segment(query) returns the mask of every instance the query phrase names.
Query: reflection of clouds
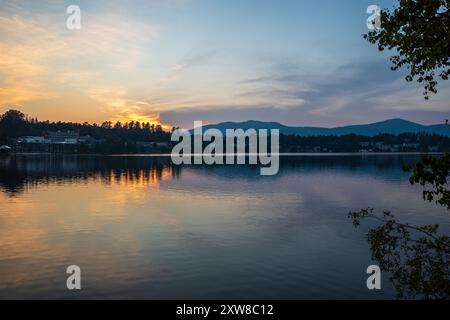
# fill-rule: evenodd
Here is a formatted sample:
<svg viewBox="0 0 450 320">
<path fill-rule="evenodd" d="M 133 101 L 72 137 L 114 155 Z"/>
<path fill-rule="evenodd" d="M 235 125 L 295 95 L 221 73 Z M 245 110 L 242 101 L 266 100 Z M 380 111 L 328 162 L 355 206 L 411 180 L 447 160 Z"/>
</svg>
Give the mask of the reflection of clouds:
<svg viewBox="0 0 450 320">
<path fill-rule="evenodd" d="M 86 210 L 97 216 L 107 216 L 113 219 L 120 216 L 124 218 L 128 215 L 127 209 L 128 203 L 139 203 L 146 202 L 146 198 L 152 198 L 151 193 L 149 196 L 149 191 L 156 192 L 161 182 L 172 178 L 172 172 L 169 166 L 161 169 L 161 171 L 153 170 L 142 170 L 130 172 L 123 172 L 118 174 L 112 171 L 109 179 L 107 180 L 108 188 L 103 189 L 101 199 L 94 195 Z M 106 205 L 109 210 L 104 210 Z M 88 193 L 90 189 L 85 189 Z"/>
<path fill-rule="evenodd" d="M 207 195 L 191 191 L 187 188 L 173 188 L 173 174 L 170 167 L 164 167 L 160 170 L 112 170 L 100 177 L 95 175 L 84 179 L 52 179 L 36 183 L 35 187 L 29 189 L 13 198 L 2 192 L 0 198 L 14 199 L 0 210 L 1 219 L 9 222 L 1 227 L 9 231 L 2 236 L 2 255 L 10 259 L 1 268 L 11 275 L 7 278 L 0 276 L 0 289 L 4 290 L 25 287 L 30 283 L 49 280 L 47 284 L 40 284 L 42 290 L 54 281 L 53 277 L 64 277 L 64 266 L 75 262 L 79 264 L 90 283 L 104 289 L 102 282 L 110 281 L 111 285 L 121 283 L 128 278 L 156 279 L 165 272 L 176 272 L 179 277 L 179 269 L 162 271 L 160 261 L 152 256 L 162 259 L 176 259 L 183 250 L 183 256 L 197 256 L 202 252 L 216 252 L 233 245 L 233 235 L 241 233 L 249 226 L 245 223 L 235 226 L 236 219 L 242 221 L 251 206 L 261 212 L 273 200 L 252 198 L 247 193 L 228 195 L 215 191 Z M 202 177 L 186 175 L 187 182 Z M 39 166 L 27 165 L 29 169 L 39 170 Z M 19 262 L 20 267 L 15 269 L 13 261 Z M 20 213 L 17 218 L 7 212 Z M 142 260 L 144 250 L 147 256 Z M 220 181 L 209 181 L 214 184 Z"/>
<path fill-rule="evenodd" d="M 82 266 L 83 278 L 88 287 L 81 294 L 85 297 L 120 296 L 129 297 L 134 294 L 140 297 L 164 295 L 187 277 L 194 279 L 207 268 L 222 281 L 223 271 L 219 267 L 229 263 L 231 273 L 241 268 L 241 264 L 248 263 L 249 269 L 264 273 L 262 268 L 274 268 L 266 259 L 281 259 L 279 268 L 300 267 L 288 257 L 301 257 L 307 261 L 328 250 L 342 249 L 339 242 L 330 245 L 329 240 L 355 239 L 348 235 L 353 228 L 345 216 L 349 205 L 366 206 L 372 203 L 399 210 L 400 214 L 414 214 L 416 219 L 426 220 L 437 217 L 440 213 L 422 202 L 419 191 L 416 197 L 411 197 L 411 189 L 398 164 L 391 160 L 386 166 L 376 166 L 368 160 L 354 163 L 348 158 L 336 164 L 330 157 L 282 165 L 280 175 L 270 178 L 259 177 L 257 170 L 247 167 L 206 167 L 184 166 L 180 174 L 174 174 L 175 169 L 161 159 L 156 163 L 147 157 L 67 157 L 64 162 L 39 158 L 21 162 L 20 169 L 25 171 L 33 185 L 15 193 L 0 192 L 0 294 L 5 297 L 64 297 L 69 294 L 64 290 L 66 265 L 75 264 Z M 39 172 L 44 172 L 47 178 L 40 177 Z M 1 170 L 0 181 L 5 177 Z"/>
<path fill-rule="evenodd" d="M 140 259 L 143 244 L 139 238 L 142 234 L 133 232 L 145 225 L 148 218 L 159 213 L 151 211 L 151 200 L 161 181 L 171 179 L 173 173 L 170 166 L 152 166 L 148 169 L 120 169 L 81 175 L 76 172 L 83 171 L 83 162 L 71 156 L 58 163 L 65 169 L 58 172 L 58 165 L 47 158 L 37 161 L 27 161 L 19 167 L 27 173 L 36 176 L 27 182 L 22 192 L 10 197 L 8 193 L 0 193 L 0 202 L 4 204 L 0 210 L 0 247 L 2 254 L 0 258 L 0 289 L 2 294 L 17 293 L 20 298 L 41 291 L 44 296 L 49 294 L 47 286 L 55 282 L 55 278 L 63 284 L 65 283 L 65 267 L 74 263 L 82 266 L 83 278 L 88 283 L 102 287 L 102 282 L 120 283 L 130 276 L 129 270 L 139 270 L 148 276 L 153 272 L 160 273 L 157 263 L 148 258 L 144 264 Z M 50 166 L 61 175 L 66 170 L 73 175 L 51 177 L 55 172 L 48 171 Z M 142 217 L 130 227 L 123 227 L 135 215 Z M 37 283 L 39 287 L 29 288 L 22 292 L 22 296 L 14 289 L 27 287 Z M 53 289 L 52 297 L 67 294 L 61 285 L 61 292 Z M 138 203 L 146 203 L 150 201 L 149 205 L 140 207 Z M 7 161 L 6 165 L 11 165 L 11 161 Z"/>
<path fill-rule="evenodd" d="M 145 201 L 152 189 L 158 185 L 158 178 L 150 175 L 149 180 L 143 175 L 136 174 L 132 176 L 125 174 L 119 179 L 114 177 L 111 184 L 107 185 L 97 178 L 75 184 L 62 184 L 55 181 L 40 189 L 28 192 L 10 202 L 4 194 L 0 194 L 0 201 L 7 204 L 0 209 L 1 233 L 0 231 L 1 264 L 0 289 L 12 288 L 26 286 L 34 281 L 45 279 L 51 282 L 54 277 L 60 275 L 62 284 L 65 276 L 64 268 L 71 263 L 76 263 L 82 266 L 83 274 L 94 281 L 109 279 L 113 281 L 121 281 L 130 269 L 135 269 L 140 262 L 132 258 L 140 256 L 142 245 L 139 239 L 139 233 L 134 233 L 132 228 L 122 228 L 124 222 L 135 214 L 142 215 L 143 208 L 136 208 L 136 203 Z M 151 272 L 153 266 L 147 265 L 144 272 Z M 165 179 L 170 175 L 162 173 L 161 178 Z M 123 259 L 124 255 L 130 259 Z M 51 206 L 46 205 L 51 202 Z"/>
</svg>

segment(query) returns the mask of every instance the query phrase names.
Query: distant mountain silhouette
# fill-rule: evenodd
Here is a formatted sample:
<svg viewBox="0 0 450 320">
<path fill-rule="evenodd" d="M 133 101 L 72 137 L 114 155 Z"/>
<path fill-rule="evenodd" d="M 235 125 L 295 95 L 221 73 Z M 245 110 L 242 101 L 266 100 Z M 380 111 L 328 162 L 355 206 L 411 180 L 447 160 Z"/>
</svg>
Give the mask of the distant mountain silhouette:
<svg viewBox="0 0 450 320">
<path fill-rule="evenodd" d="M 217 124 L 203 126 L 203 130 L 214 128 L 218 129 L 224 133 L 226 129 L 242 129 L 246 130 L 251 128 L 256 129 L 279 129 L 281 134 L 289 135 L 308 136 L 333 135 L 338 136 L 353 134 L 368 136 L 375 136 L 379 134 L 391 134 L 396 135 L 404 133 L 420 133 L 437 134 L 445 136 L 450 136 L 450 128 L 444 124 L 430 125 L 424 125 L 401 119 L 391 119 L 385 121 L 362 125 L 354 125 L 332 128 L 310 127 L 291 127 L 275 122 L 267 122 L 251 120 L 244 122 L 225 122 Z"/>
</svg>

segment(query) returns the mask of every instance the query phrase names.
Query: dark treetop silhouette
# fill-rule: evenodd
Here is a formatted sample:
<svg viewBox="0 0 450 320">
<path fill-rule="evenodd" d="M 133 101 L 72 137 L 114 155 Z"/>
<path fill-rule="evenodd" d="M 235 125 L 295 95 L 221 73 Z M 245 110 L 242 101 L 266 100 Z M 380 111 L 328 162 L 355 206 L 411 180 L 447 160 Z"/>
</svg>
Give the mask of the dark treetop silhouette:
<svg viewBox="0 0 450 320">
<path fill-rule="evenodd" d="M 396 70 L 406 65 L 409 73 L 406 77 L 407 82 L 411 82 L 416 79 L 419 83 L 424 84 L 424 97 L 428 100 L 430 92 L 437 93 L 438 79 L 447 80 L 450 73 L 450 61 L 449 57 L 450 47 L 450 17 L 448 0 L 399 0 L 400 6 L 393 10 L 381 10 L 381 28 L 370 32 L 363 36 L 370 42 L 377 45 L 380 52 L 385 49 L 394 50 L 395 54 L 390 59 L 393 64 L 392 70 Z"/>
</svg>

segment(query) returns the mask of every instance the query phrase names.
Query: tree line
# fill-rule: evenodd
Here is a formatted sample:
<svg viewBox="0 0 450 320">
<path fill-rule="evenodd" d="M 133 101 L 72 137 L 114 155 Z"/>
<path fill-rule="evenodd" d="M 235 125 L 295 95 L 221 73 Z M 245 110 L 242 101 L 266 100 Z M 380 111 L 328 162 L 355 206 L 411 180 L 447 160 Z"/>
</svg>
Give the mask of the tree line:
<svg viewBox="0 0 450 320">
<path fill-rule="evenodd" d="M 0 144 L 7 144 L 16 138 L 24 136 L 44 136 L 49 131 L 76 131 L 82 136 L 88 135 L 102 142 L 89 149 L 85 148 L 78 149 L 83 152 L 122 153 L 144 152 L 149 150 L 142 147 L 142 143 L 151 142 L 171 142 L 171 132 L 163 130 L 161 126 L 147 122 L 143 123 L 138 121 L 118 122 L 105 121 L 101 125 L 85 123 L 39 121 L 35 118 L 31 118 L 17 110 L 9 110 L 0 116 Z M 343 136 L 310 136 L 280 135 L 280 152 L 359 152 L 363 150 L 378 152 L 383 151 L 392 151 L 389 147 L 395 147 L 395 151 L 413 151 L 428 152 L 432 146 L 434 151 L 450 151 L 450 138 L 445 136 L 413 133 L 407 133 L 399 135 L 381 134 L 373 137 L 351 134 Z"/>
<path fill-rule="evenodd" d="M 101 139 L 108 143 L 123 144 L 141 141 L 152 142 L 169 141 L 171 132 L 166 131 L 159 125 L 152 124 L 148 122 L 131 121 L 123 123 L 119 121 L 114 123 L 110 121 L 105 121 L 100 125 L 96 124 L 67 122 L 60 122 L 40 121 L 36 118 L 32 118 L 17 110 L 9 110 L 0 116 L 0 143 L 5 144 L 12 139 L 24 136 L 43 136 L 49 131 L 78 131 L 81 137 L 88 135 L 96 139 Z"/>
<path fill-rule="evenodd" d="M 442 135 L 421 133 L 404 133 L 399 135 L 387 134 L 380 134 L 372 137 L 368 136 L 352 134 L 341 136 L 307 136 L 285 135 L 280 135 L 280 149 L 284 152 L 359 152 L 362 150 L 377 152 L 389 152 L 394 150 L 400 152 L 424 152 L 433 151 L 442 152 L 450 150 L 450 138 Z"/>
</svg>

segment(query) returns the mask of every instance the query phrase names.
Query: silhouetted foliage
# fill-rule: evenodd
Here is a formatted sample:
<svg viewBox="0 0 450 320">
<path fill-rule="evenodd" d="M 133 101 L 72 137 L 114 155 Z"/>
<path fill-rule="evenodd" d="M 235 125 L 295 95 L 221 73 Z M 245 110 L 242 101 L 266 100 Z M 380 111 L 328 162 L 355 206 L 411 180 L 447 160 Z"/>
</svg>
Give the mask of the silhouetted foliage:
<svg viewBox="0 0 450 320">
<path fill-rule="evenodd" d="M 353 224 L 359 227 L 361 219 L 370 218 L 375 219 L 381 222 L 380 226 L 369 231 L 367 236 L 371 249 L 373 259 L 377 261 L 382 270 L 390 272 L 392 282 L 397 292 L 398 298 L 403 299 L 423 298 L 428 299 L 450 299 L 450 274 L 449 270 L 450 250 L 450 238 L 444 235 L 438 235 L 438 225 L 429 225 L 418 227 L 397 222 L 390 212 L 384 211 L 381 217 L 374 214 L 373 209 L 369 208 L 349 213 L 349 217 L 353 219 Z"/>
<path fill-rule="evenodd" d="M 0 116 L 0 138 L 5 141 L 9 137 L 9 133 L 14 132 L 18 135 L 23 135 L 27 133 L 29 128 L 29 123 L 26 119 L 26 116 L 22 112 L 15 110 L 9 110 Z"/>
<path fill-rule="evenodd" d="M 409 83 L 415 79 L 420 83 L 424 83 L 424 98 L 429 99 L 429 92 L 437 93 L 437 77 L 447 81 L 450 73 L 450 62 L 449 58 L 450 46 L 450 17 L 448 0 L 399 0 L 399 7 L 393 10 L 381 10 L 381 27 L 365 34 L 364 38 L 373 44 L 377 44 L 380 51 L 387 49 L 397 52 L 390 59 L 393 64 L 392 70 L 396 70 L 404 66 L 408 68 L 409 74 L 405 78 Z"/>
<path fill-rule="evenodd" d="M 431 189 L 423 191 L 423 198 L 430 202 L 434 201 L 442 206 L 446 206 L 449 211 L 450 209 L 450 190 L 447 190 L 447 178 L 449 174 L 450 166 L 450 153 L 446 153 L 443 157 L 433 157 L 429 155 L 423 156 L 421 161 L 412 165 L 408 165 L 404 166 L 404 170 L 408 172 L 414 172 L 410 179 L 411 184 L 418 183 L 423 186 L 430 185 Z"/>
<path fill-rule="evenodd" d="M 370 230 L 367 236 L 371 249 L 373 259 L 377 261 L 381 269 L 390 273 L 392 282 L 397 291 L 399 298 L 450 299 L 450 237 L 438 234 L 438 225 L 415 226 L 397 222 L 392 214 L 386 210 L 381 216 L 374 215 L 372 207 L 358 212 L 350 212 L 349 216 L 357 228 L 360 224 L 362 219 L 370 218 L 378 220 L 382 224 L 378 227 Z M 423 196 L 426 201 L 434 201 L 450 210 L 449 193 L 447 189 L 447 180 L 450 170 L 450 154 L 446 154 L 442 157 L 423 156 L 421 161 L 404 167 L 404 170 L 414 172 L 409 181 L 413 184 L 418 183 L 425 188 Z"/>
</svg>

